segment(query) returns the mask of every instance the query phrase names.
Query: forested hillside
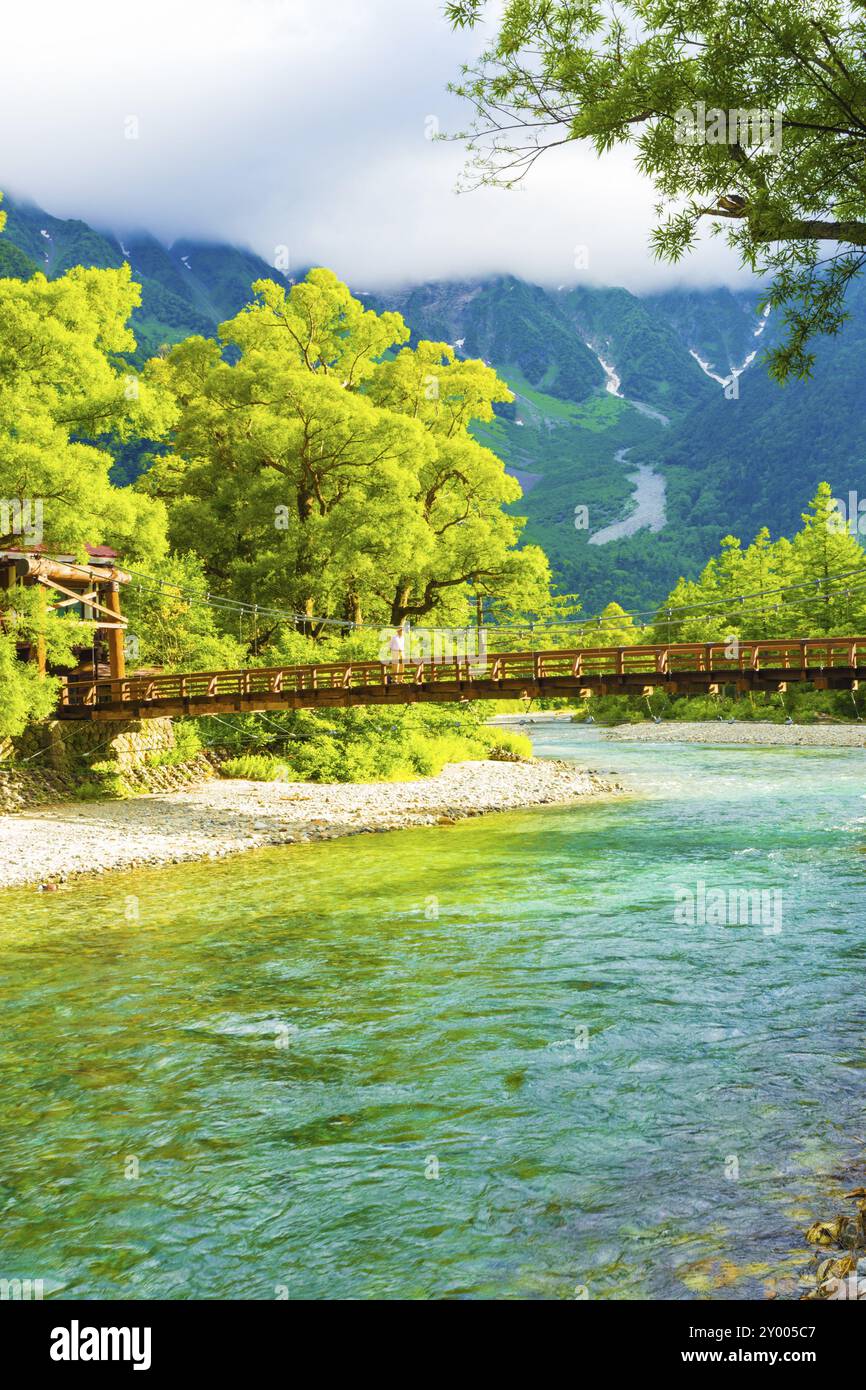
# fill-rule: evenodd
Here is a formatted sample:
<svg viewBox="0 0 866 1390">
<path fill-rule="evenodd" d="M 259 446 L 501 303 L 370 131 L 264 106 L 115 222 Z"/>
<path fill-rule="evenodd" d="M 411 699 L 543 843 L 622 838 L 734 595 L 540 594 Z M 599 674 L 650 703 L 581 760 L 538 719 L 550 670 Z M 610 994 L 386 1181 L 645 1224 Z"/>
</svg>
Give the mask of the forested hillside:
<svg viewBox="0 0 866 1390">
<path fill-rule="evenodd" d="M 741 379 L 738 399 L 728 400 L 720 390 L 675 426 L 657 459 L 667 475 L 672 524 L 684 537 L 689 549 L 706 547 L 712 538 L 731 530 L 751 538 L 765 524 L 775 533 L 789 534 L 798 525 L 803 496 L 812 495 L 821 479 L 830 480 L 836 496 L 846 497 L 851 490 L 866 498 L 866 445 L 863 432 L 863 403 L 866 398 L 866 286 L 860 281 L 849 294 L 850 320 L 838 337 L 819 339 L 812 380 L 777 384 L 757 362 Z"/>
<path fill-rule="evenodd" d="M 765 524 L 775 535 L 795 531 L 804 499 L 826 478 L 838 496 L 866 488 L 866 467 L 860 424 L 866 363 L 866 289 L 856 288 L 849 301 L 853 319 L 838 338 L 819 340 L 814 380 L 781 386 L 769 379 L 760 358 L 779 326 L 759 315 L 759 291 L 677 289 L 641 297 L 620 288 L 534 286 L 508 275 L 477 282 L 437 282 L 384 293 L 358 292 L 367 308 L 401 313 L 416 345 L 421 339 L 450 343 L 458 358 L 482 358 L 512 387 L 514 401 L 498 403 L 493 421 L 474 425 L 475 436 L 500 456 L 525 493 L 510 509 L 529 520 L 522 537 L 545 548 L 562 591 L 580 593 L 586 609 L 596 610 L 612 598 L 642 609 L 666 592 L 681 574 L 693 578 L 730 531 L 748 540 Z M 250 302 L 252 281 L 266 277 L 285 285 L 286 277 L 249 249 L 184 241 L 167 248 L 147 233 L 117 237 L 6 197 L 7 224 L 0 242 L 0 274 L 26 278 L 39 269 L 54 279 L 75 264 L 112 268 L 128 261 L 143 293 L 131 321 L 138 346 L 130 359 L 137 367 L 168 346 L 194 334 L 215 338 L 217 328 Z M 634 508 L 635 470 L 640 463 L 663 479 L 666 489 L 660 522 L 608 540 L 609 528 L 627 520 Z M 115 482 L 131 482 L 151 462 L 148 442 L 113 443 Z M 722 387 L 737 372 L 735 393 Z"/>
<path fill-rule="evenodd" d="M 282 275 L 253 252 L 227 245 L 214 246 L 180 241 L 168 249 L 147 233 L 125 238 L 98 232 L 80 220 L 61 220 L 30 204 L 15 200 L 6 194 L 2 203 L 8 218 L 0 247 L 0 274 L 25 277 L 39 270 L 54 279 L 75 265 L 102 268 L 117 268 L 128 261 L 142 290 L 142 304 L 133 313 L 132 324 L 138 345 L 133 360 L 140 365 L 163 345 L 177 342 L 195 332 L 212 336 L 220 323 L 235 313 L 251 298 L 250 285 L 262 276 L 282 280 Z"/>
</svg>

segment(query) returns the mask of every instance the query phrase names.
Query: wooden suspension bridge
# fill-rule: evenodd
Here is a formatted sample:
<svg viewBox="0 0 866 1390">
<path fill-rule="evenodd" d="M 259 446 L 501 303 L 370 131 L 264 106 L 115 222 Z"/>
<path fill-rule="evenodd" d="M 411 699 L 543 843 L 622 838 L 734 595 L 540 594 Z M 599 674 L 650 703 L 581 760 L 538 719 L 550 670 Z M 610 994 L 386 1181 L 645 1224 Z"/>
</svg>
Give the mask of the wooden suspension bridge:
<svg viewBox="0 0 866 1390">
<path fill-rule="evenodd" d="M 57 713 L 62 719 L 106 721 L 294 709 L 590 695 L 647 695 L 659 687 L 671 694 L 707 694 L 731 685 L 739 691 L 784 691 L 790 683 L 808 682 L 821 689 L 854 689 L 866 676 L 866 636 L 706 643 L 494 653 L 482 659 L 406 662 L 404 666 L 378 660 L 178 674 L 131 674 L 115 678 L 65 680 Z"/>
</svg>

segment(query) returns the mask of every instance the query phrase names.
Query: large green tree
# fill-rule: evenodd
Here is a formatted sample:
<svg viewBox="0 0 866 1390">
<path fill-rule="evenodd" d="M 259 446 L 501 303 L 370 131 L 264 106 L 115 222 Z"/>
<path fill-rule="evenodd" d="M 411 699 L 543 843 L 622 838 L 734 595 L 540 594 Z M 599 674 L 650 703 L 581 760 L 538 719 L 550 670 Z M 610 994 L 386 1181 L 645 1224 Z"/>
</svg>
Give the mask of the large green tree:
<svg viewBox="0 0 866 1390">
<path fill-rule="evenodd" d="M 550 589 L 546 561 L 537 549 L 516 550 L 521 523 L 501 509 L 521 493 L 497 457 L 471 437 L 471 422 L 492 419 L 494 402 L 511 398 L 506 386 L 481 362 L 458 362 L 447 345 L 425 343 L 407 349 L 408 331 L 398 314 L 369 312 L 331 272 L 319 268 L 289 291 L 269 280 L 256 283 L 254 303 L 220 328 L 221 345 L 194 337 L 148 367 L 148 379 L 170 388 L 180 408 L 173 453 L 157 461 L 140 488 L 169 502 L 173 543 L 202 556 L 212 587 L 262 607 L 296 613 L 304 629 L 318 631 L 318 617 L 396 624 L 406 617 L 462 620 L 473 595 L 517 593 L 542 603 Z M 259 634 L 275 630 L 279 620 L 264 614 Z"/>
<path fill-rule="evenodd" d="M 125 323 L 140 295 L 127 266 L 117 270 L 73 269 L 54 282 L 39 274 L 28 281 L 0 278 L 0 498 L 18 502 L 32 524 L 38 509 L 40 538 L 49 547 L 83 555 L 86 543 L 117 544 L 129 558 L 158 555 L 165 547 L 165 515 L 161 504 L 110 483 L 111 454 L 90 441 L 113 430 L 123 437 L 135 432 L 158 434 L 168 423 L 170 406 L 148 383 L 135 375 L 119 355 L 136 345 Z M 0 536 L 8 544 L 13 535 Z"/>
<path fill-rule="evenodd" d="M 477 119 L 468 135 L 477 180 L 515 183 L 546 149 L 572 141 L 589 140 L 601 156 L 620 143 L 634 146 L 638 167 L 652 179 L 659 196 L 660 222 L 653 236 L 656 254 L 677 261 L 694 243 L 702 223 L 726 230 L 747 266 L 773 276 L 768 302 L 783 307 L 789 333 L 770 358 L 776 376 L 807 375 L 814 356 L 808 345 L 815 332 L 837 332 L 844 318 L 844 289 L 866 260 L 866 25 L 862 5 L 828 0 L 625 0 L 615 7 L 599 0 L 507 0 L 488 50 L 454 88 L 474 105 Z M 485 0 L 456 0 L 445 7 L 453 25 L 480 26 L 489 8 Z"/>
<path fill-rule="evenodd" d="M 138 432 L 156 436 L 171 423 L 172 399 L 133 372 L 122 356 L 136 347 L 126 323 L 141 294 L 127 267 L 118 270 L 74 269 L 53 282 L 40 273 L 25 282 L 13 277 L 0 278 L 0 546 L 33 546 L 37 543 L 84 558 L 86 543 L 110 543 L 122 548 L 125 558 L 149 560 L 164 554 L 166 520 L 162 504 L 110 484 L 111 454 L 93 441 L 110 432 L 127 438 Z M 15 588 L 0 593 L 0 735 L 18 734 L 28 719 L 49 714 L 56 698 L 56 683 L 16 660 L 17 643 L 43 644 L 48 661 L 62 665 L 69 661 L 73 643 L 91 630 L 54 612 L 36 596 Z"/>
</svg>

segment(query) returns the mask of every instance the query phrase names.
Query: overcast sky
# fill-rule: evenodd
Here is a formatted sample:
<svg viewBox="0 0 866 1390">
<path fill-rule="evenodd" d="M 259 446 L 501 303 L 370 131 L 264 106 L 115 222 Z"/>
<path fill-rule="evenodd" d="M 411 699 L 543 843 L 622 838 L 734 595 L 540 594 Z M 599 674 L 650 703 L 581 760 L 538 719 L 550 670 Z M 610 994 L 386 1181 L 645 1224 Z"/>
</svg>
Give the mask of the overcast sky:
<svg viewBox="0 0 866 1390">
<path fill-rule="evenodd" d="M 440 0 L 114 0 L 41 0 L 37 7 L 9 6 L 3 18 L 4 65 L 0 89 L 0 188 L 32 200 L 57 216 L 72 216 L 122 232 L 146 227 L 165 241 L 188 236 L 250 245 L 269 261 L 286 245 L 292 267 L 327 263 L 360 290 L 389 284 L 508 271 L 540 283 L 624 284 L 635 291 L 672 284 L 747 283 L 727 248 L 715 238 L 679 268 L 660 267 L 647 252 L 654 194 L 622 151 L 598 161 L 591 150 L 571 147 L 542 158 L 519 193 L 488 189 L 457 195 L 454 190 L 464 155 L 459 146 L 429 140 L 432 117 L 443 131 L 465 128 L 470 114 L 445 89 L 482 41 L 478 35 L 454 34 L 443 18 Z"/>
</svg>

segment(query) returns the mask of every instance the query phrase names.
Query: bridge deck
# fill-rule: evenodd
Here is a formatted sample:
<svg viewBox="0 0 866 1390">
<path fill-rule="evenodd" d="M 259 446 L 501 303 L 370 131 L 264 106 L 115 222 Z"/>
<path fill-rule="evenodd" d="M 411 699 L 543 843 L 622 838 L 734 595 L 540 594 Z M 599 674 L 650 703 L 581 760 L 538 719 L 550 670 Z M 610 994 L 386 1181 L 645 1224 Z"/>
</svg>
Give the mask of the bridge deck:
<svg viewBox="0 0 866 1390">
<path fill-rule="evenodd" d="M 734 655 L 730 642 L 490 654 L 486 659 L 408 663 L 399 675 L 388 663 L 374 661 L 163 675 L 130 675 L 122 679 L 66 682 L 57 713 L 60 718 L 98 721 L 166 716 L 200 716 L 208 713 L 485 699 L 600 694 L 642 694 L 660 686 L 670 693 L 705 693 L 729 683 L 741 690 L 779 690 L 794 682 L 808 681 L 820 688 L 854 688 L 866 675 L 866 637 L 740 641 Z"/>
</svg>

